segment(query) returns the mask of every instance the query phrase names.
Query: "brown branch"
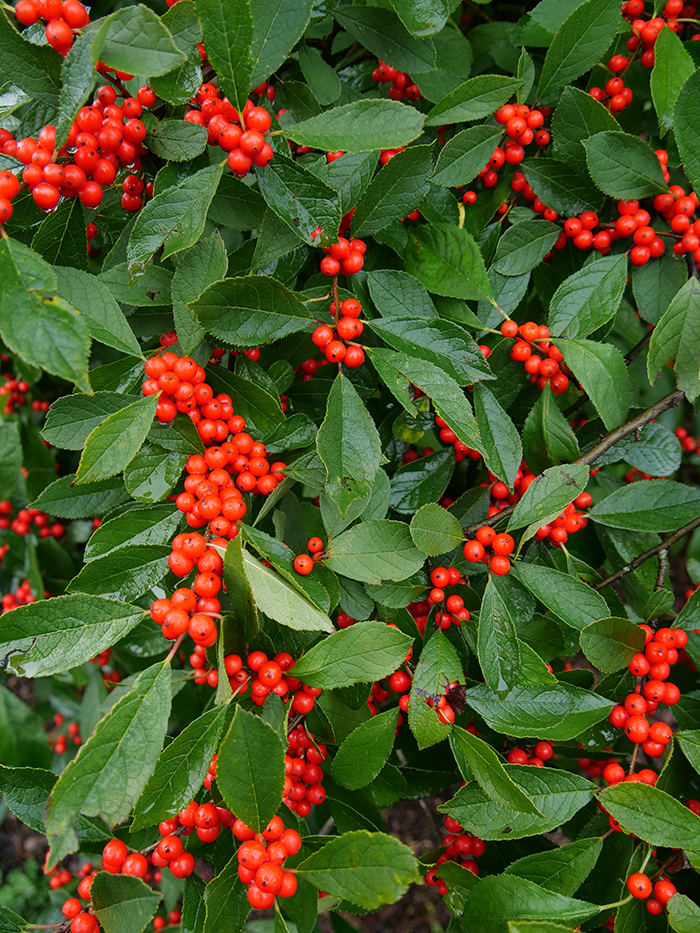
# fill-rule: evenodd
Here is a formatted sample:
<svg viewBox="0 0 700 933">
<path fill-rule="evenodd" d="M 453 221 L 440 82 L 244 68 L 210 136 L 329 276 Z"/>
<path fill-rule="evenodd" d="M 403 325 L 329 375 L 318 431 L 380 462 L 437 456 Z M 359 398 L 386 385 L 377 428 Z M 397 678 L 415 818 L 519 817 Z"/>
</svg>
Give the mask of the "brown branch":
<svg viewBox="0 0 700 933">
<path fill-rule="evenodd" d="M 590 465 L 614 445 L 636 431 L 640 429 L 670 408 L 677 406 L 684 397 L 684 392 L 677 389 L 672 392 L 625 424 L 611 432 L 590 450 L 572 462 L 572 465 Z M 491 518 L 473 524 L 464 529 L 465 534 L 475 533 L 479 528 L 488 525 L 494 525 L 513 514 L 517 504 L 512 504 Z"/>
<path fill-rule="evenodd" d="M 594 589 L 599 590 L 627 575 L 635 570 L 648 559 L 659 554 L 666 554 L 677 542 L 700 526 L 700 516 L 673 533 L 654 547 L 647 550 L 619 569 L 612 574 L 594 584 Z"/>
</svg>

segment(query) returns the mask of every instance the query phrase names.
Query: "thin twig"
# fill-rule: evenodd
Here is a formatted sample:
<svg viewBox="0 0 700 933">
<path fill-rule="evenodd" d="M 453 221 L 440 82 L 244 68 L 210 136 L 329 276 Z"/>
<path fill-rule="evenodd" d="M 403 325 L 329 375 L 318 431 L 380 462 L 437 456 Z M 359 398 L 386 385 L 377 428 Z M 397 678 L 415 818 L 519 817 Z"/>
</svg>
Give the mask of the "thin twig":
<svg viewBox="0 0 700 933">
<path fill-rule="evenodd" d="M 654 592 L 661 590 L 664 586 L 667 570 L 668 572 L 668 552 L 665 550 L 661 550 L 658 555 L 659 561 L 659 568 L 656 581 L 654 588 Z"/>
<path fill-rule="evenodd" d="M 612 574 L 594 584 L 594 589 L 599 590 L 610 584 L 631 573 L 647 560 L 663 552 L 667 553 L 673 545 L 700 526 L 700 516 L 673 533 L 654 547 L 647 550 L 619 569 Z"/>
</svg>

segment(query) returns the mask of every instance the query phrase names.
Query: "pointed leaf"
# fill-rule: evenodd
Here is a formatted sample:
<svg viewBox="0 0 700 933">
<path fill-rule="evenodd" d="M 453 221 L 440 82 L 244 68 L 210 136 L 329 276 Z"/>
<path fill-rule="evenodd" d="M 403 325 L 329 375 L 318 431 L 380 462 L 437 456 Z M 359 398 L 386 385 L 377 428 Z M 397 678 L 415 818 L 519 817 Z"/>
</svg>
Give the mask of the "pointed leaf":
<svg viewBox="0 0 700 933">
<path fill-rule="evenodd" d="M 415 573 L 424 563 L 425 558 L 413 545 L 408 524 L 401 522 L 383 519 L 362 522 L 339 535 L 330 542 L 327 548 L 328 557 L 325 563 L 328 568 L 356 580 L 377 585 L 385 580 L 401 581 Z"/>
<path fill-rule="evenodd" d="M 398 723 L 398 707 L 378 714 L 352 731 L 339 747 L 332 764 L 332 772 L 335 779 L 345 787 L 354 790 L 364 787 L 376 778 L 385 764 L 392 750 Z"/>
<path fill-rule="evenodd" d="M 154 917 L 161 899 L 160 893 L 154 891 L 140 878 L 101 871 L 96 876 L 90 891 L 92 906 L 99 923 L 106 933 L 140 933 Z"/>
<path fill-rule="evenodd" d="M 285 127 L 285 135 L 299 144 L 331 151 L 341 149 L 345 152 L 356 153 L 385 148 L 398 148 L 411 142 L 421 134 L 424 118 L 417 110 L 393 101 L 364 99 L 333 108 L 323 113 Z"/>
<path fill-rule="evenodd" d="M 675 105 L 680 91 L 686 81 L 694 72 L 696 67 L 690 54 L 684 47 L 680 38 L 671 30 L 662 30 L 659 36 L 659 43 L 654 45 L 654 62 L 650 82 L 652 98 L 657 115 L 662 136 L 672 128 L 673 124 Z"/>
<path fill-rule="evenodd" d="M 698 104 L 700 89 L 700 69 L 697 69 L 687 80 L 679 92 L 674 111 L 674 133 L 687 177 L 695 190 L 700 189 L 700 126 L 698 122 L 700 115 L 700 109 Z"/>
<path fill-rule="evenodd" d="M 408 714 L 409 725 L 421 749 L 435 744 L 448 737 L 453 726 L 438 719 L 437 710 L 426 701 L 446 694 L 449 684 L 463 681 L 462 663 L 456 650 L 441 629 L 437 629 L 422 650 L 415 671 L 409 699 Z"/>
<path fill-rule="evenodd" d="M 398 153 L 380 170 L 358 201 L 352 221 L 352 232 L 355 237 L 365 237 L 381 231 L 392 223 L 403 219 L 421 203 L 430 186 L 427 177 L 432 173 L 432 145 L 410 147 Z"/>
<path fill-rule="evenodd" d="M 598 837 L 580 839 L 549 851 L 540 852 L 520 858 L 506 867 L 505 873 L 515 875 L 538 884 L 547 889 L 568 896 L 573 896 L 593 870 L 602 851 L 602 840 Z"/>
<path fill-rule="evenodd" d="M 168 572 L 168 558 L 171 552 L 170 545 L 149 545 L 129 544 L 111 553 L 85 564 L 80 572 L 70 583 L 67 588 L 69 592 L 85 594 L 123 600 L 134 599 L 146 593 L 163 580 Z"/>
<path fill-rule="evenodd" d="M 607 429 L 611 430 L 623 423 L 629 409 L 629 378 L 623 357 L 619 350 L 610 344 L 603 344 L 584 339 L 563 341 L 562 339 L 554 341 L 564 356 L 564 361 L 571 369 L 600 415 Z"/>
<path fill-rule="evenodd" d="M 520 669 L 520 645 L 508 606 L 499 591 L 494 579 L 490 575 L 483 597 L 479 615 L 477 647 L 477 655 L 484 679 L 491 690 L 503 699 L 517 683 Z"/>
<path fill-rule="evenodd" d="M 547 253 L 551 250 L 559 235 L 559 228 L 547 221 L 535 220 L 528 220 L 517 223 L 510 227 L 500 239 L 492 265 L 495 271 L 507 276 L 517 276 L 528 272 L 538 265 Z"/>
<path fill-rule="evenodd" d="M 250 90 L 253 65 L 251 50 L 253 38 L 253 20 L 248 0 L 238 0 L 233 6 L 225 0 L 197 0 L 196 7 L 203 34 L 203 44 L 207 52 L 207 56 L 219 77 L 221 86 L 226 95 L 237 109 L 242 110 Z"/>
<path fill-rule="evenodd" d="M 521 169 L 526 179 L 542 202 L 554 211 L 576 215 L 585 210 L 600 210 L 603 205 L 603 198 L 586 174 L 579 169 L 575 170 L 555 159 L 543 157 L 522 163 Z"/>
<path fill-rule="evenodd" d="M 48 797 L 57 778 L 54 772 L 34 767 L 9 768 L 0 764 L 0 792 L 7 807 L 21 822 L 40 833 L 44 833 L 44 815 Z"/>
<path fill-rule="evenodd" d="M 396 14 L 390 10 L 374 7 L 357 7 L 346 5 L 335 12 L 334 17 L 360 44 L 396 69 L 414 73 L 425 73 L 434 69 L 436 62 L 435 47 L 430 39 L 420 39 L 411 35 L 402 24 Z"/>
<path fill-rule="evenodd" d="M 173 316 L 178 336 L 178 343 L 184 353 L 189 354 L 193 353 L 205 338 L 205 331 L 197 319 L 194 313 L 187 305 L 199 297 L 210 284 L 225 278 L 228 266 L 228 258 L 223 241 L 219 233 L 215 232 L 207 238 L 197 243 L 183 256 L 176 269 L 172 282 Z"/>
<path fill-rule="evenodd" d="M 606 194 L 614 198 L 625 199 L 643 198 L 666 192 L 669 188 L 664 181 L 660 163 L 651 147 L 636 136 L 620 132 L 603 131 L 583 141 L 589 171 L 596 185 Z"/>
<path fill-rule="evenodd" d="M 483 258 L 474 239 L 467 231 L 445 224 L 433 224 L 411 231 L 406 257 L 406 271 L 414 275 L 427 289 L 435 294 L 469 300 L 491 299 L 491 287 L 487 277 Z"/>
<path fill-rule="evenodd" d="M 55 267 L 58 294 L 79 311 L 86 324 L 91 337 L 96 340 L 121 352 L 138 357 L 143 356 L 139 343 L 117 302 L 107 288 L 99 278 L 81 270 L 67 267 Z"/>
<path fill-rule="evenodd" d="M 586 487 L 589 475 L 588 465 L 571 464 L 566 466 L 552 467 L 535 478 L 517 504 L 508 526 L 510 530 L 520 528 L 530 524 L 535 524 L 540 527 L 560 515 L 566 506 L 576 498 Z"/>
<path fill-rule="evenodd" d="M 442 98 L 428 114 L 426 118 L 426 125 L 432 126 L 480 120 L 489 116 L 510 99 L 520 85 L 518 81 L 506 76 L 498 75 L 480 75 L 468 80 Z"/>
<path fill-rule="evenodd" d="M 136 74 L 140 73 L 150 76 L 162 75 L 181 64 L 185 58 L 184 54 L 177 48 L 171 34 L 158 15 L 141 3 L 132 7 L 120 9 L 104 20 L 93 42 L 92 51 L 94 58 L 98 58 L 111 68 Z"/>
<path fill-rule="evenodd" d="M 597 591 L 570 575 L 546 566 L 523 562 L 518 562 L 516 572 L 519 579 L 533 594 L 538 599 L 559 618 L 568 625 L 574 628 L 581 629 L 600 619 L 608 616 L 607 605 L 604 599 Z"/>
<path fill-rule="evenodd" d="M 140 399 L 108 417 L 88 435 L 75 478 L 76 483 L 90 483 L 108 478 L 126 469 L 141 447 L 153 422 L 159 396 L 156 395 Z"/>
<path fill-rule="evenodd" d="M 622 487 L 614 492 L 591 509 L 589 516 L 596 522 L 616 528 L 626 528 L 642 531 L 672 531 L 700 515 L 700 490 L 667 479 L 657 479 Z"/>
<path fill-rule="evenodd" d="M 627 258 L 625 254 L 604 256 L 586 264 L 582 269 L 565 279 L 551 299 L 548 323 L 552 336 L 586 337 L 609 321 L 619 309 L 627 282 Z"/>
<path fill-rule="evenodd" d="M 696 278 L 690 277 L 674 297 L 652 333 L 647 361 L 647 370 L 650 382 L 655 382 L 662 367 L 669 361 L 673 361 L 678 387 L 684 391 L 692 402 L 700 395 L 700 379 L 697 362 L 700 349 L 698 330 L 700 326 L 700 286 Z"/>
<path fill-rule="evenodd" d="M 470 933 L 509 933 L 509 927 L 515 927 L 513 921 L 528 920 L 546 920 L 554 917 L 573 926 L 597 915 L 601 911 L 597 904 L 571 898 L 550 891 L 524 879 L 506 875 L 498 875 L 483 878 L 468 898 L 462 918 L 469 924 Z M 535 926 L 533 933 L 540 933 Z"/>
<path fill-rule="evenodd" d="M 333 631 L 333 626 L 328 616 L 321 612 L 280 576 L 267 568 L 246 551 L 243 551 L 243 566 L 255 603 L 264 613 L 282 624 L 294 629 L 312 631 Z"/>
<path fill-rule="evenodd" d="M 469 184 L 479 173 L 489 161 L 502 134 L 499 128 L 481 124 L 463 131 L 451 138 L 441 150 L 431 180 L 434 184 L 446 187 L 453 187 Z"/>
<path fill-rule="evenodd" d="M 451 551 L 464 541 L 464 535 L 460 523 L 454 516 L 439 505 L 434 502 L 422 507 L 414 516 L 411 521 L 410 530 L 414 543 L 419 550 L 430 556 L 437 556 Z"/>
<path fill-rule="evenodd" d="M 612 817 L 618 820 L 624 831 L 632 833 L 651 845 L 695 851 L 700 850 L 700 817 L 691 811 L 678 800 L 658 788 L 643 784 L 624 782 L 603 789 L 598 795 L 601 803 Z"/>
</svg>

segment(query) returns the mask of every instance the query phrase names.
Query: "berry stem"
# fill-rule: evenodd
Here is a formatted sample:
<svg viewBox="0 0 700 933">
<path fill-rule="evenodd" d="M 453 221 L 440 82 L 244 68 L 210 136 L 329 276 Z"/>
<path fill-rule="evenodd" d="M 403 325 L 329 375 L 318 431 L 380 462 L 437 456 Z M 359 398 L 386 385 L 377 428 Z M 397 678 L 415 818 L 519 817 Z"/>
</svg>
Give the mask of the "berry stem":
<svg viewBox="0 0 700 933">
<path fill-rule="evenodd" d="M 623 906 L 628 903 L 632 901 L 634 895 L 630 894 L 625 898 L 617 902 L 600 906 L 600 912 L 610 909 L 614 909 Z"/>
<path fill-rule="evenodd" d="M 183 641 L 187 633 L 185 632 L 179 636 L 172 646 L 166 658 L 166 663 L 170 663 L 173 659 L 176 653 Z"/>
</svg>

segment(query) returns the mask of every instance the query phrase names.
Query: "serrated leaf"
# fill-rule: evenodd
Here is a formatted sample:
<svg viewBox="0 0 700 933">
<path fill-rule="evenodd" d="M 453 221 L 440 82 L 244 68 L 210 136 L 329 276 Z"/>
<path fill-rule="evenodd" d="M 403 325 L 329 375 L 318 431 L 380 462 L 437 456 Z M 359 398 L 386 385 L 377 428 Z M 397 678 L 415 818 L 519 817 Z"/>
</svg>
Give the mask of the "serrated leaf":
<svg viewBox="0 0 700 933">
<path fill-rule="evenodd" d="M 561 213 L 575 215 L 587 210 L 601 210 L 603 203 L 603 199 L 600 193 L 591 182 L 587 175 L 566 165 L 554 158 L 541 157 L 521 163 L 521 170 L 537 196 L 551 209 Z"/>
<path fill-rule="evenodd" d="M 667 910 L 668 922 L 672 929 L 678 933 L 697 933 L 700 928 L 700 907 L 686 895 L 675 893 L 668 903 Z"/>
<path fill-rule="evenodd" d="M 700 189 L 700 128 L 698 121 L 700 114 L 700 109 L 698 104 L 700 89 L 700 68 L 688 78 L 679 92 L 674 111 L 674 134 L 687 177 L 695 190 Z"/>
<path fill-rule="evenodd" d="M 393 837 L 380 833 L 370 833 L 363 830 L 345 833 L 332 839 L 298 865 L 295 871 L 299 876 L 334 896 L 340 897 L 367 910 L 373 910 L 385 903 L 392 903 L 400 898 L 411 884 L 418 880 L 417 865 L 411 850 Z"/>
<path fill-rule="evenodd" d="M 124 487 L 122 478 L 113 478 L 93 483 L 88 486 L 76 487 L 72 485 L 75 479 L 75 474 L 68 474 L 47 486 L 32 503 L 32 507 L 40 508 L 59 518 L 90 518 L 103 515 L 128 501 L 129 495 Z"/>
<path fill-rule="evenodd" d="M 162 259 L 196 244 L 203 231 L 208 210 L 217 188 L 223 172 L 223 163 L 204 168 L 177 185 L 171 186 L 148 202 L 138 214 L 129 239 L 127 254 L 129 270 L 133 272 L 143 272 L 147 263 L 152 260 L 155 253 L 163 246 Z"/>
<path fill-rule="evenodd" d="M 696 278 L 690 277 L 674 297 L 652 333 L 647 360 L 647 370 L 650 382 L 655 382 L 662 367 L 669 360 L 673 360 L 678 388 L 683 390 L 691 401 L 695 400 L 700 393 L 700 376 L 698 372 L 698 328 L 700 324 L 700 286 Z"/>
<path fill-rule="evenodd" d="M 535 523 L 540 527 L 560 515 L 566 506 L 585 490 L 589 475 L 588 465 L 567 464 L 569 465 L 551 467 L 535 478 L 517 504 L 508 526 L 511 531 Z"/>
<path fill-rule="evenodd" d="M 568 625 L 579 630 L 608 615 L 607 604 L 601 595 L 591 587 L 570 575 L 547 566 L 522 562 L 516 564 L 516 572 L 519 579 L 538 599 L 560 619 Z"/>
<path fill-rule="evenodd" d="M 82 449 L 90 433 L 110 415 L 128 406 L 132 397 L 112 392 L 98 392 L 93 395 L 72 394 L 57 399 L 50 407 L 42 433 L 45 440 L 52 445 L 63 449 L 76 450 Z"/>
<path fill-rule="evenodd" d="M 49 858 L 53 865 L 65 855 L 77 849 L 78 843 L 74 828 L 78 815 L 99 816 L 111 825 L 124 821 L 137 800 L 160 754 L 167 725 L 171 701 L 171 673 L 169 664 L 162 662 L 145 670 L 138 676 L 133 685 L 100 721 L 92 734 L 62 773 L 52 792 L 47 817 L 46 830 L 51 846 Z"/>
<path fill-rule="evenodd" d="M 4 421 L 0 425 L 0 448 L 2 452 L 2 458 L 0 458 L 0 482 L 4 495 L 9 498 L 14 492 L 19 481 L 23 458 L 23 453 L 19 431 L 19 425 L 15 422 Z"/>
<path fill-rule="evenodd" d="M 538 884 L 545 888 L 567 896 L 572 896 L 580 887 L 593 870 L 602 851 L 603 844 L 600 837 L 579 839 L 548 851 L 539 852 L 519 858 L 505 868 L 505 873 L 515 875 Z"/>
<path fill-rule="evenodd" d="M 559 235 L 559 228 L 548 221 L 534 220 L 526 220 L 513 225 L 500 238 L 492 265 L 493 269 L 503 275 L 510 276 L 518 276 L 528 272 L 538 265 L 547 253 L 551 250 Z"/>
<path fill-rule="evenodd" d="M 275 0 L 271 3 L 266 0 L 251 0 L 250 4 L 253 26 L 253 35 L 251 45 L 252 65 L 251 86 L 255 87 L 272 75 L 284 62 L 305 31 L 311 16 L 313 4 L 312 0 Z"/>
<path fill-rule="evenodd" d="M 204 126 L 173 118 L 156 121 L 154 117 L 152 122 L 147 120 L 147 133 L 144 145 L 155 155 L 165 160 L 177 162 L 185 162 L 193 159 L 205 150 L 207 145 L 207 132 Z"/>
<path fill-rule="evenodd" d="M 47 215 L 37 229 L 32 239 L 32 249 L 43 257 L 49 263 L 57 267 L 72 266 L 85 271 L 88 264 L 87 239 L 85 229 L 85 221 L 81 204 L 78 198 L 67 198 L 62 201 L 53 212 Z"/>
<path fill-rule="evenodd" d="M 94 531 L 86 546 L 84 558 L 86 562 L 102 557 L 127 545 L 160 545 L 169 543 L 182 524 L 182 514 L 175 507 L 173 503 L 163 503 L 156 505 L 131 509 L 104 522 Z"/>
<path fill-rule="evenodd" d="M 548 384 L 543 390 L 526 418 L 522 433 L 524 457 L 531 469 L 536 472 L 544 471 L 550 466 L 570 462 L 578 457 L 580 453 L 578 442 L 572 428 L 555 401 L 555 396 Z"/>
<path fill-rule="evenodd" d="M 57 778 L 54 772 L 40 768 L 28 767 L 10 768 L 0 765 L 0 792 L 7 807 L 20 821 L 38 833 L 44 833 L 44 813 L 48 797 Z M 4 929 L 0 922 L 0 930 Z"/>
<path fill-rule="evenodd" d="M 553 148 L 558 157 L 580 172 L 586 156 L 583 141 L 593 135 L 606 130 L 618 131 L 620 125 L 604 106 L 586 92 L 576 87 L 566 87 L 552 116 L 552 126 Z"/>
<path fill-rule="evenodd" d="M 462 758 L 466 759 L 467 768 L 461 768 L 465 780 L 471 780 L 471 774 L 475 777 L 477 782 L 490 799 L 506 809 L 544 816 L 531 799 L 515 782 L 509 775 L 494 749 L 484 741 L 461 727 L 455 726 L 450 734 L 449 741 L 459 767 Z"/>
<path fill-rule="evenodd" d="M 566 18 L 549 46 L 542 69 L 536 99 L 545 98 L 553 92 L 570 83 L 590 69 L 607 50 L 620 24 L 620 11 L 606 0 L 585 0 Z"/>
<path fill-rule="evenodd" d="M 204 888 L 203 899 L 206 910 L 201 933 L 240 933 L 244 928 L 245 921 L 251 910 L 248 900 L 246 887 L 237 875 L 238 863 L 237 859 L 234 855 Z M 196 930 L 191 933 L 200 933 Z"/>
<path fill-rule="evenodd" d="M 399 581 L 407 578 L 421 567 L 425 558 L 413 545 L 408 524 L 401 522 L 383 519 L 362 522 L 339 535 L 330 542 L 326 550 L 328 557 L 325 563 L 330 569 L 356 580 L 377 585 L 385 580 Z"/>
<path fill-rule="evenodd" d="M 11 670 L 22 676 L 31 677 L 48 676 L 80 665 L 109 647 L 133 629 L 144 617 L 144 609 L 108 598 L 85 595 L 70 595 L 30 603 L 0 617 L 0 651 Z"/>
<path fill-rule="evenodd" d="M 506 483 L 511 489 L 522 460 L 522 446 L 518 432 L 510 417 L 505 411 L 491 390 L 482 384 L 475 386 L 474 397 L 475 413 L 483 446 L 483 455 L 489 470 Z"/>
<path fill-rule="evenodd" d="M 467 185 L 474 179 L 489 161 L 502 134 L 500 129 L 486 125 L 477 125 L 461 132 L 451 138 L 441 150 L 433 173 L 430 180 L 437 185 L 448 187 Z"/>
<path fill-rule="evenodd" d="M 345 152 L 356 153 L 385 148 L 398 148 L 411 142 L 421 134 L 424 118 L 417 110 L 393 101 L 363 99 L 328 110 L 323 113 L 285 127 L 285 135 L 299 144 L 331 151 L 341 149 Z"/>
<path fill-rule="evenodd" d="M 650 84 L 652 98 L 659 122 L 660 135 L 664 136 L 673 126 L 675 105 L 681 88 L 694 72 L 696 67 L 690 54 L 686 51 L 680 38 L 671 30 L 662 30 L 654 47 L 654 64 L 651 75 Z"/>
<path fill-rule="evenodd" d="M 314 314 L 282 283 L 266 276 L 245 276 L 238 278 L 227 278 L 209 285 L 196 300 L 189 302 L 188 307 L 194 311 L 201 326 L 219 340 L 232 347 L 255 347 L 290 335 L 308 327 L 314 321 Z"/>
<path fill-rule="evenodd" d="M 11 75 L 14 83 L 31 98 L 35 98 L 53 108 L 56 104 L 61 82 L 61 58 L 54 50 L 47 46 L 32 43 L 22 37 L 10 23 L 7 12 L 3 11 L 0 17 L 0 55 L 2 59 L 2 70 L 5 75 Z"/>
<path fill-rule="evenodd" d="M 248 0 L 241 0 L 233 7 L 224 0 L 197 0 L 196 7 L 202 30 L 203 43 L 210 61 L 219 77 L 221 86 L 226 95 L 236 108 L 242 111 L 250 88 L 253 65 L 251 47 L 254 33 L 253 20 Z"/>
<path fill-rule="evenodd" d="M 334 12 L 334 18 L 344 28 L 363 46 L 379 58 L 397 69 L 413 73 L 424 73 L 432 70 L 436 63 L 435 47 L 430 39 L 419 39 L 411 35 L 392 11 L 375 7 L 357 7 L 346 5 Z"/>
<path fill-rule="evenodd" d="M 124 470 L 137 454 L 145 439 L 153 421 L 159 396 L 156 395 L 140 399 L 108 417 L 88 435 L 75 478 L 76 484 L 89 483 L 108 478 Z"/>
<path fill-rule="evenodd" d="M 121 352 L 138 357 L 143 355 L 137 339 L 119 306 L 108 289 L 99 278 L 81 270 L 68 267 L 56 267 L 54 271 L 56 275 L 58 294 L 79 311 L 86 324 L 91 337 L 96 340 Z"/>
<path fill-rule="evenodd" d="M 407 271 L 413 275 L 431 292 L 440 295 L 468 300 L 491 300 L 492 295 L 482 255 L 474 239 L 467 231 L 445 224 L 433 224 L 416 229 L 411 233 L 405 259 Z"/>
<path fill-rule="evenodd" d="M 446 694 L 450 684 L 463 681 L 462 662 L 455 648 L 439 627 L 423 648 L 415 670 L 409 699 L 408 712 L 409 725 L 420 749 L 436 744 L 449 736 L 453 726 L 440 720 L 434 705 L 429 705 L 427 701 Z"/>
<path fill-rule="evenodd" d="M 477 655 L 484 679 L 491 690 L 501 698 L 505 697 L 518 681 L 521 661 L 520 643 L 517 636 L 514 622 L 507 603 L 494 580 L 490 575 L 483 597 L 480 610 L 477 643 Z"/>
<path fill-rule="evenodd" d="M 426 125 L 431 126 L 480 120 L 489 116 L 510 99 L 519 87 L 519 81 L 500 75 L 480 75 L 465 82 L 442 98 L 428 114 L 426 118 Z"/>
<path fill-rule="evenodd" d="M 161 899 L 161 894 L 153 890 L 139 878 L 127 875 L 113 874 L 103 871 L 97 873 L 90 892 L 93 910 L 105 933 L 140 933 L 154 917 Z"/>
<path fill-rule="evenodd" d="M 112 68 L 130 73 L 152 76 L 164 74 L 182 63 L 185 57 L 175 44 L 169 31 L 154 12 L 141 3 L 132 7 L 120 9 L 104 20 L 95 38 L 92 48 L 93 60 L 99 59 Z"/>
<path fill-rule="evenodd" d="M 588 168 L 594 183 L 606 194 L 617 199 L 632 199 L 648 197 L 665 192 L 669 189 L 664 181 L 661 166 L 657 157 L 651 147 L 636 136 L 621 132 L 603 131 L 583 140 Z"/>
<path fill-rule="evenodd" d="M 306 631 L 333 631 L 333 626 L 328 616 L 320 611 L 280 576 L 263 565 L 245 550 L 243 556 L 243 567 L 254 601 L 264 613 L 282 624 L 291 628 Z"/>
<path fill-rule="evenodd" d="M 149 545 L 129 544 L 111 553 L 87 563 L 80 572 L 67 586 L 68 592 L 84 594 L 122 600 L 134 599 L 145 594 L 164 579 L 168 571 L 168 559 L 171 549 L 169 545 Z"/>
<path fill-rule="evenodd" d="M 225 278 L 228 266 L 228 258 L 222 238 L 218 232 L 214 232 L 210 236 L 196 244 L 184 254 L 176 269 L 172 282 L 173 317 L 175 322 L 179 345 L 184 353 L 189 354 L 193 353 L 205 338 L 205 332 L 193 311 L 186 305 L 199 297 L 209 285 Z"/>
<path fill-rule="evenodd" d="M 612 617 L 601 619 L 584 628 L 580 634 L 581 647 L 585 655 L 592 664 L 603 672 L 612 672 L 622 669 L 631 661 L 632 657 L 644 649 L 645 632 L 638 625 L 625 619 Z"/>
<path fill-rule="evenodd" d="M 352 232 L 355 237 L 364 237 L 378 233 L 394 222 L 404 218 L 419 205 L 429 188 L 428 176 L 432 171 L 432 145 L 410 147 L 396 154 L 376 175 L 357 203 L 352 222 Z"/>
<path fill-rule="evenodd" d="M 359 622 L 348 628 L 334 633 L 309 649 L 294 665 L 294 676 L 303 679 L 304 683 L 329 690 L 347 686 L 357 683 L 369 683 L 387 676 L 399 668 L 411 646 L 411 639 L 397 629 L 391 628 L 383 623 L 373 622 Z"/>
<path fill-rule="evenodd" d="M 335 240 L 341 217 L 341 210 L 337 192 L 305 167 L 291 159 L 280 156 L 275 158 L 270 164 L 256 172 L 260 192 L 268 205 L 288 226 L 302 240 L 309 245 L 327 245 Z M 320 237 L 317 228 L 321 228 Z"/>
<path fill-rule="evenodd" d="M 620 307 L 627 280 L 627 258 L 625 254 L 599 257 L 570 276 L 559 286 L 551 301 L 548 322 L 552 336 L 586 337 L 611 319 Z"/>
<path fill-rule="evenodd" d="M 399 513 L 412 515 L 421 507 L 440 498 L 444 493 L 453 474 L 455 464 L 453 451 L 448 448 L 420 458 L 416 461 L 403 465 L 396 471 L 391 481 L 391 493 L 390 506 Z"/>
<path fill-rule="evenodd" d="M 364 787 L 376 778 L 382 769 L 392 750 L 398 723 L 398 707 L 380 713 L 358 727 L 342 742 L 333 760 L 332 771 L 334 778 L 345 787 L 354 790 Z"/>
<path fill-rule="evenodd" d="M 410 531 L 414 543 L 419 550 L 430 556 L 437 556 L 451 551 L 461 543 L 464 539 L 462 528 L 459 521 L 450 513 L 434 502 L 421 507 L 411 520 Z"/>
<path fill-rule="evenodd" d="M 610 815 L 619 822 L 625 831 L 632 833 L 651 845 L 696 851 L 700 849 L 700 818 L 678 800 L 658 788 L 643 784 L 624 782 L 604 788 L 599 793 L 599 799 Z"/>
<path fill-rule="evenodd" d="M 284 781 L 284 766 L 285 746 L 280 735 L 261 718 L 237 706 L 233 721 L 219 748 L 217 763 L 217 785 L 229 809 L 233 812 L 256 832 L 262 832 L 281 804 Z"/>
<path fill-rule="evenodd" d="M 642 531 L 672 531 L 700 515 L 700 490 L 668 479 L 657 479 L 622 487 L 594 506 L 589 513 L 589 517 L 601 524 L 619 528 L 627 528 Z"/>
<path fill-rule="evenodd" d="M 414 35 L 421 36 L 439 34 L 446 22 L 450 11 L 447 0 L 399 0 L 392 0 L 392 6 L 408 30 Z"/>
<path fill-rule="evenodd" d="M 618 349 L 610 344 L 604 344 L 585 339 L 567 340 L 554 340 L 564 357 L 564 361 L 570 368 L 600 415 L 606 428 L 610 431 L 624 422 L 629 409 L 629 377 L 622 355 Z"/>
</svg>

